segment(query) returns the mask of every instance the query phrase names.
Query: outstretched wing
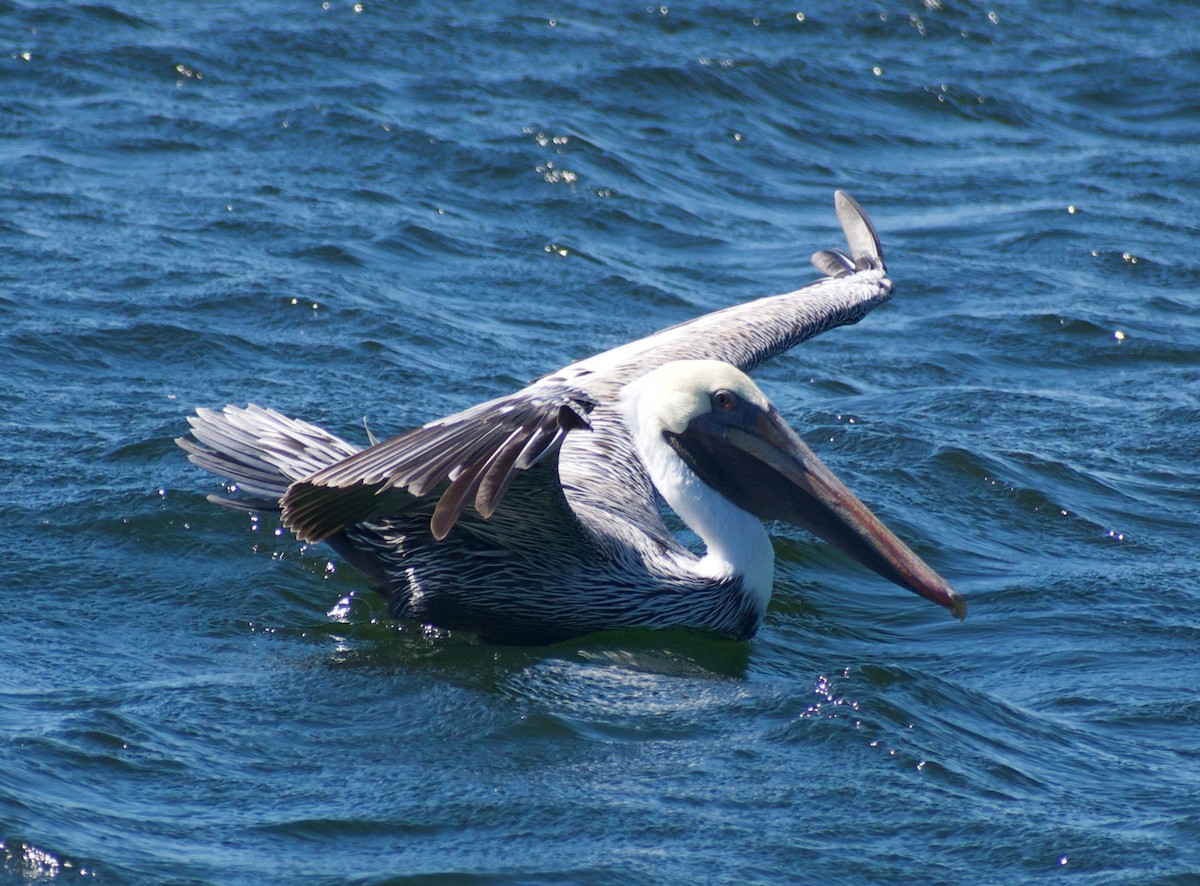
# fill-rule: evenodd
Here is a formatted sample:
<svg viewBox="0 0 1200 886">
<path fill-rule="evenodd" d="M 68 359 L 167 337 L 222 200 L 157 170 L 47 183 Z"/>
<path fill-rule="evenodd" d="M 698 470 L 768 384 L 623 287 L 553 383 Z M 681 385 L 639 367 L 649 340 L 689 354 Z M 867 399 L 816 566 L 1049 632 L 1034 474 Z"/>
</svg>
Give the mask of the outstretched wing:
<svg viewBox="0 0 1200 886">
<path fill-rule="evenodd" d="M 601 401 L 611 394 L 611 385 L 621 386 L 669 361 L 681 359 L 708 359 L 728 362 L 747 372 L 769 359 L 818 334 L 838 326 L 855 323 L 875 307 L 889 299 L 892 292 L 876 231 L 860 205 L 850 196 L 838 190 L 835 195 L 836 208 L 850 251 L 822 250 L 812 256 L 813 265 L 829 276 L 789 293 L 754 300 L 713 312 L 575 363 L 551 377 L 578 384 Z"/>
<path fill-rule="evenodd" d="M 518 472 L 528 469 L 555 451 L 568 431 L 587 427 L 587 415 L 596 404 L 582 391 L 561 383 L 540 381 L 515 394 L 489 401 L 379 443 L 292 484 L 282 498 L 282 521 L 303 540 L 320 541 L 348 526 L 402 511 L 411 506 L 413 496 L 422 496 L 449 480 L 431 520 L 432 533 L 442 540 L 472 499 L 482 517 L 490 517 Z"/>
</svg>

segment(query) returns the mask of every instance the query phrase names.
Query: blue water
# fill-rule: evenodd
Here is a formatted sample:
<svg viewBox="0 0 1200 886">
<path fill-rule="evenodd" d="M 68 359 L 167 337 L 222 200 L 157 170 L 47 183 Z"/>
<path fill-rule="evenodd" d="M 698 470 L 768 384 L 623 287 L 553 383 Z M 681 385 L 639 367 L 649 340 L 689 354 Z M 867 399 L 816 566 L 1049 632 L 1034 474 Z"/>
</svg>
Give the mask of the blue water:
<svg viewBox="0 0 1200 886">
<path fill-rule="evenodd" d="M 64 4 L 0 1 L 0 508 L 5 574 L 0 620 L 0 879 L 25 882 L 318 883 L 988 882 L 1187 883 L 1200 876 L 1200 266 L 1200 22 L 1190 0 L 1074 3 L 518 4 L 180 2 Z M 836 187 L 856 195 L 878 227 L 898 295 L 856 326 L 832 331 L 763 367 L 756 379 L 829 465 L 968 598 L 964 624 L 786 526 L 776 526 L 776 592 L 759 637 L 742 645 L 677 633 L 616 633 L 543 649 L 497 648 L 394 624 L 350 567 L 204 497 L 221 489 L 173 444 L 193 408 L 256 401 L 363 441 L 363 416 L 379 437 L 508 391 L 575 358 L 742 299 L 789 290 L 814 278 L 808 253 L 842 243 L 831 203 Z"/>
</svg>

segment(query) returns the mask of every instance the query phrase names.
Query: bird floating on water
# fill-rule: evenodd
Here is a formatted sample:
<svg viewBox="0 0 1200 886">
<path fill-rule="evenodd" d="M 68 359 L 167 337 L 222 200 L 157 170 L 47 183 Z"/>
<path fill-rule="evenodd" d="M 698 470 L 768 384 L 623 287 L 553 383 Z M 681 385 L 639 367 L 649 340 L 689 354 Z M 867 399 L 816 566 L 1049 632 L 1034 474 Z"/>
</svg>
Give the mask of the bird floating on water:
<svg viewBox="0 0 1200 886">
<path fill-rule="evenodd" d="M 821 331 L 858 321 L 892 292 L 875 229 L 856 201 L 839 191 L 834 202 L 850 251 L 820 250 L 811 260 L 827 277 L 789 293 L 728 307 L 572 364 L 522 389 L 361 449 L 317 427 L 258 406 L 200 409 L 189 420 L 192 435 L 178 440 L 194 463 L 230 480 L 240 498 L 209 497 L 220 505 L 279 513 L 283 524 L 305 542 L 327 542 L 381 591 L 395 616 L 508 643 L 549 643 L 606 629 L 686 627 L 744 640 L 756 633 L 771 595 L 775 558 L 763 520 L 785 520 L 812 532 L 884 577 L 964 617 L 963 598 L 877 519 L 809 449 L 745 372 Z M 681 545 L 664 521 L 659 496 L 704 543 L 701 554 Z"/>
</svg>

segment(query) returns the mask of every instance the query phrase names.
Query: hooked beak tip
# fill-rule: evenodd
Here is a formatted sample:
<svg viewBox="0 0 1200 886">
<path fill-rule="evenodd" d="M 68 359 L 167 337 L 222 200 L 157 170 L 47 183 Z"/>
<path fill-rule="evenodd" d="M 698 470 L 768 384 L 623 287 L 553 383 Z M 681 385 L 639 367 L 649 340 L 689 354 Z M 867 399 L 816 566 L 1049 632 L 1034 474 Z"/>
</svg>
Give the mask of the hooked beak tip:
<svg viewBox="0 0 1200 886">
<path fill-rule="evenodd" d="M 955 591 L 950 590 L 948 594 L 945 606 L 960 622 L 966 619 L 967 612 L 967 605 L 965 599 Z"/>
<path fill-rule="evenodd" d="M 892 556 L 881 570 L 879 563 L 865 563 L 871 568 L 922 597 L 943 607 L 960 621 L 965 620 L 968 607 L 965 599 L 950 586 L 948 582 L 926 564 L 913 552 L 892 536 L 895 546 L 892 551 Z M 892 566 L 902 567 L 896 574 L 891 571 Z"/>
<path fill-rule="evenodd" d="M 965 620 L 968 608 L 966 600 L 939 575 L 926 565 L 914 554 L 900 543 L 900 556 L 893 563 L 903 564 L 905 568 L 897 573 L 888 568 L 892 563 L 886 564 L 881 569 L 878 563 L 865 563 L 868 567 L 920 596 L 945 608 L 959 621 Z"/>
</svg>

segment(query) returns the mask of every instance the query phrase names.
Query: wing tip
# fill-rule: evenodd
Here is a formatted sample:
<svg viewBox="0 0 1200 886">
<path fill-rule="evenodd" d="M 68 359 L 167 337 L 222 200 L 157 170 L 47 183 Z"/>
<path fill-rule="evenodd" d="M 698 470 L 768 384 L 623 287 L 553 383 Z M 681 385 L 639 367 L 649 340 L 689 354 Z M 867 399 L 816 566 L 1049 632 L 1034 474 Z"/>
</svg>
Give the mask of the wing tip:
<svg viewBox="0 0 1200 886">
<path fill-rule="evenodd" d="M 837 190 L 835 194 L 835 209 L 846 236 L 850 252 L 856 270 L 877 269 L 884 269 L 884 262 L 881 245 L 876 231 L 870 219 L 859 203 L 845 191 Z"/>
<path fill-rule="evenodd" d="M 968 607 L 964 598 L 955 591 L 951 591 L 949 608 L 953 616 L 961 622 L 965 620 L 967 616 Z"/>
</svg>

